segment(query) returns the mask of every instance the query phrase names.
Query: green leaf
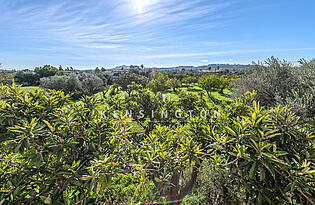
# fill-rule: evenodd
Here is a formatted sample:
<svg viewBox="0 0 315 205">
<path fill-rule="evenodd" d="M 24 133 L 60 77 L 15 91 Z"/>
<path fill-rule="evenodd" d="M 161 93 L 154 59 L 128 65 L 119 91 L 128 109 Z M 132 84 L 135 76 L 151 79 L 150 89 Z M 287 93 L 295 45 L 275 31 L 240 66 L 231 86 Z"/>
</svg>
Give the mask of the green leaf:
<svg viewBox="0 0 315 205">
<path fill-rule="evenodd" d="M 255 175 L 257 171 L 257 162 L 255 161 L 252 166 L 250 170 L 249 175 L 250 179 L 254 179 Z"/>
<path fill-rule="evenodd" d="M 274 170 L 272 166 L 267 160 L 263 160 L 263 164 L 269 171 L 274 179 L 275 179 L 275 174 Z"/>
<path fill-rule="evenodd" d="M 229 131 L 229 133 L 236 137 L 237 137 L 237 135 L 234 130 L 233 130 L 229 127 L 226 126 L 225 128 Z"/>
</svg>

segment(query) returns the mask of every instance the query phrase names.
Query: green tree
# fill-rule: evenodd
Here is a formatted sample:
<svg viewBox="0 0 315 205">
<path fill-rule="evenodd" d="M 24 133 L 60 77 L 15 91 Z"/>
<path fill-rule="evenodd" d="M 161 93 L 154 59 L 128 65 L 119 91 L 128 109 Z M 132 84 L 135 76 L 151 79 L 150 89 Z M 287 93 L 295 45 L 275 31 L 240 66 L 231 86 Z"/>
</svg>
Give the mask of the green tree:
<svg viewBox="0 0 315 205">
<path fill-rule="evenodd" d="M 25 84 L 30 86 L 31 85 L 37 85 L 39 84 L 40 76 L 38 73 L 32 71 L 26 70 L 24 71 L 19 71 L 15 74 L 14 78 L 17 83 L 21 84 Z"/>
<path fill-rule="evenodd" d="M 248 91 L 257 91 L 255 99 L 261 103 L 261 105 L 268 106 L 287 105 L 295 111 L 299 115 L 304 118 L 315 116 L 315 98 L 313 94 L 315 91 L 315 70 L 311 60 L 310 62 L 301 60 L 301 65 L 296 66 L 284 60 L 280 60 L 272 56 L 263 63 L 258 63 L 253 65 L 253 69 L 248 72 L 244 75 L 239 76 L 232 84 L 234 96 L 239 96 Z"/>
<path fill-rule="evenodd" d="M 132 85 L 133 83 L 133 82 L 142 86 L 143 87 L 145 87 L 149 79 L 143 76 L 138 75 L 132 72 L 131 73 L 127 72 L 129 73 L 121 74 L 117 77 L 114 79 L 114 83 L 115 83 L 121 87 L 122 89 L 122 90 L 126 91 L 128 87 L 128 85 Z"/>
<path fill-rule="evenodd" d="M 178 79 L 174 78 L 170 78 L 172 79 L 169 79 L 168 83 L 171 88 L 172 88 L 174 92 L 177 92 L 177 89 L 181 87 L 181 83 Z"/>
<path fill-rule="evenodd" d="M 169 88 L 169 83 L 168 85 L 169 80 L 168 76 L 160 72 L 153 72 L 155 73 L 151 73 L 151 80 L 149 82 L 147 86 L 155 93 L 164 91 Z"/>
<path fill-rule="evenodd" d="M 40 78 L 53 76 L 57 74 L 59 70 L 57 68 L 50 65 L 45 65 L 42 67 L 36 67 L 34 71 L 34 72 L 38 74 Z"/>
<path fill-rule="evenodd" d="M 223 94 L 224 89 L 226 89 L 230 84 L 231 80 L 229 76 L 223 75 L 224 76 L 220 76 L 219 79 L 219 84 L 220 82 L 219 86 L 220 88 L 219 93 L 222 94 Z"/>
<path fill-rule="evenodd" d="M 220 82 L 219 78 L 215 75 L 203 75 L 198 81 L 201 88 L 206 91 L 207 94 L 210 99 L 211 97 L 211 92 L 218 91 L 220 88 Z"/>
</svg>

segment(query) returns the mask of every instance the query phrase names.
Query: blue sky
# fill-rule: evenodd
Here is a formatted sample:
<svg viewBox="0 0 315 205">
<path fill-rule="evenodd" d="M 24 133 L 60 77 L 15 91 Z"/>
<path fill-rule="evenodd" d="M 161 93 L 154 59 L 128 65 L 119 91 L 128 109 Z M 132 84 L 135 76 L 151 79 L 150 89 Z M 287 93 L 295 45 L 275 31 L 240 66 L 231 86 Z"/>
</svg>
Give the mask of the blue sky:
<svg viewBox="0 0 315 205">
<path fill-rule="evenodd" d="M 31 68 L 45 64 L 71 66 L 76 68 L 109 67 L 117 65 L 143 64 L 149 66 L 198 65 L 212 63 L 250 63 L 254 61 L 263 60 L 273 55 L 277 57 L 295 61 L 301 58 L 311 59 L 315 57 L 315 0 L 309 0 L 202 0 L 74 0 L 0 0 L 0 60 L 5 68 Z"/>
</svg>

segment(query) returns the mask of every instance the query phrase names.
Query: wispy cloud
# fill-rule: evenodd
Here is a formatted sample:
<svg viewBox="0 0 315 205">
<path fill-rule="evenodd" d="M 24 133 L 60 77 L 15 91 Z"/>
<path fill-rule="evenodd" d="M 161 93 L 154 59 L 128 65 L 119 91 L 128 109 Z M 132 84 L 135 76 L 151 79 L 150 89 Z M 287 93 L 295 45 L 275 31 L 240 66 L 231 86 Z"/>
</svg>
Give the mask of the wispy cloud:
<svg viewBox="0 0 315 205">
<path fill-rule="evenodd" d="M 21 33 L 16 32 L 15 35 L 22 36 L 32 42 L 50 40 L 59 43 L 72 45 L 74 44 L 95 49 L 99 48 L 102 49 L 106 48 L 111 49 L 125 46 L 129 47 L 129 43 L 140 43 L 164 40 L 166 33 L 162 31 L 165 29 L 180 30 L 177 26 L 184 23 L 189 20 L 215 14 L 221 10 L 231 5 L 231 3 L 221 3 L 205 4 L 205 0 L 190 1 L 176 0 L 156 0 L 146 4 L 143 13 L 139 13 L 133 9 L 134 0 L 120 0 L 115 3 L 108 3 L 108 1 L 92 1 L 86 2 L 68 1 L 67 3 L 62 1 L 57 1 L 47 4 L 38 3 L 37 1 L 26 5 L 20 5 L 19 1 L 13 0 L 10 4 L 6 4 L 2 6 L 4 11 L 0 20 L 1 24 L 6 24 L 11 30 L 20 31 Z M 177 38 L 170 31 L 168 38 Z M 116 46 L 112 46 L 113 43 L 122 45 Z M 213 24 L 212 21 L 207 24 Z"/>
<path fill-rule="evenodd" d="M 46 1 L 36 0 L 0 0 L 0 61 L 5 64 L 18 65 L 24 64 L 31 65 L 43 63 L 68 64 L 90 64 L 96 65 L 100 63 L 115 64 L 130 63 L 171 64 L 175 62 L 183 61 L 187 63 L 213 62 L 212 56 L 226 56 L 226 61 L 230 58 L 237 61 L 236 55 L 256 54 L 260 53 L 273 54 L 279 52 L 301 52 L 313 51 L 313 48 L 306 48 L 310 43 L 304 43 L 281 44 L 266 38 L 273 38 L 274 30 L 265 32 L 265 27 L 261 28 L 258 23 L 251 22 L 251 18 L 247 21 L 243 21 L 248 13 L 262 14 L 251 9 L 262 9 L 261 3 L 251 0 L 144 0 L 142 5 L 136 4 L 137 0 L 117 0 L 113 1 L 107 0 L 50 0 Z M 260 35 L 252 30 L 254 25 L 258 31 L 263 30 L 264 35 Z M 276 49 L 283 48 L 285 44 L 290 49 Z M 260 16 L 255 20 L 264 21 Z M 261 38 L 265 38 L 265 42 L 270 44 L 264 44 Z"/>
</svg>

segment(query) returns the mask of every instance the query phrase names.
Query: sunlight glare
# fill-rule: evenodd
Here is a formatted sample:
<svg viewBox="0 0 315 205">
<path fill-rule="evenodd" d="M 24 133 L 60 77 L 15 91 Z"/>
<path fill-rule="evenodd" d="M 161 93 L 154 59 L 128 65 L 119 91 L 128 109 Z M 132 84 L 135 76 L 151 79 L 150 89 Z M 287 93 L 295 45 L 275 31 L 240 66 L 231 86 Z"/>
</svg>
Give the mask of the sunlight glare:
<svg viewBox="0 0 315 205">
<path fill-rule="evenodd" d="M 144 12 L 144 8 L 145 2 L 147 0 L 134 0 L 134 2 L 139 13 L 143 13 Z"/>
</svg>

